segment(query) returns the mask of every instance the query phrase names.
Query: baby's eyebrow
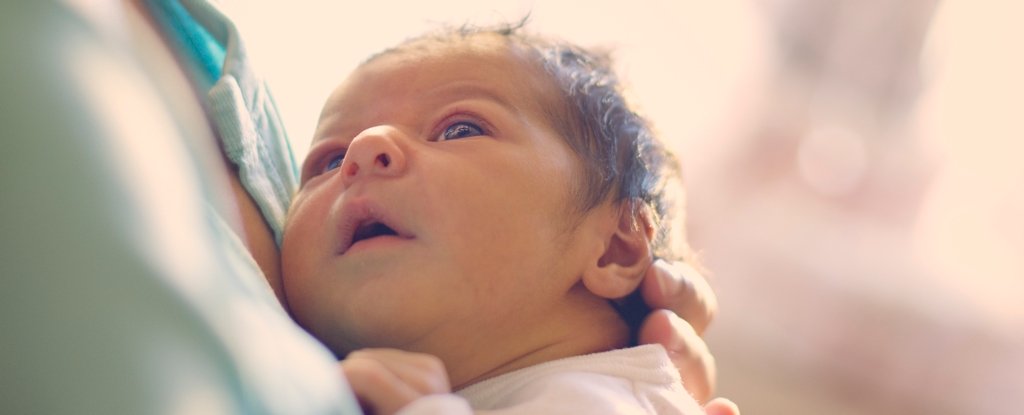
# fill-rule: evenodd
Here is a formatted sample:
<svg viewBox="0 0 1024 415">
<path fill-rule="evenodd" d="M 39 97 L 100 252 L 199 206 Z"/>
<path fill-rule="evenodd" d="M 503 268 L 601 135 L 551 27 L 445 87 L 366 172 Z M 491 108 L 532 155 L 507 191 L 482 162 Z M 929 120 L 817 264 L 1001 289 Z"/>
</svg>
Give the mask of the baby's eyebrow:
<svg viewBox="0 0 1024 415">
<path fill-rule="evenodd" d="M 458 83 L 454 84 L 448 84 L 427 92 L 433 95 L 433 98 L 443 101 L 451 101 L 468 98 L 480 98 L 497 103 L 512 113 L 520 113 L 520 108 L 511 102 L 507 97 L 500 93 L 491 89 L 472 83 Z"/>
<path fill-rule="evenodd" d="M 339 118 L 344 112 L 336 110 L 324 116 L 318 121 L 318 125 L 314 132 L 314 133 L 310 146 L 314 146 L 323 141 L 323 140 L 336 134 L 344 127 L 344 123 Z"/>
</svg>

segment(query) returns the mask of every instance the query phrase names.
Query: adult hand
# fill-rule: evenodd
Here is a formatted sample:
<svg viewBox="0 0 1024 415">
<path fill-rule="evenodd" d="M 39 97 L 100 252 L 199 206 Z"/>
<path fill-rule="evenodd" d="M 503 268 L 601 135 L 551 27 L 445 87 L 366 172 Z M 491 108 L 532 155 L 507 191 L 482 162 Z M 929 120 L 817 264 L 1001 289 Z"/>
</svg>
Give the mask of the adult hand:
<svg viewBox="0 0 1024 415">
<path fill-rule="evenodd" d="M 425 395 L 450 392 L 450 384 L 443 363 L 436 356 L 391 349 L 364 349 L 349 354 L 341 363 L 342 370 L 365 413 L 375 415 L 387 415 L 394 414 L 417 398 Z"/>
<path fill-rule="evenodd" d="M 717 302 L 713 292 L 705 279 L 690 266 L 680 263 L 671 264 L 658 259 L 648 270 L 641 284 L 641 294 L 646 304 L 654 310 L 644 321 L 638 334 L 638 341 L 643 344 L 661 344 L 667 349 L 684 382 L 684 387 L 700 402 L 706 402 L 712 396 L 716 373 L 714 359 L 700 336 L 717 311 Z M 720 409 L 717 403 L 713 409 Z"/>
</svg>

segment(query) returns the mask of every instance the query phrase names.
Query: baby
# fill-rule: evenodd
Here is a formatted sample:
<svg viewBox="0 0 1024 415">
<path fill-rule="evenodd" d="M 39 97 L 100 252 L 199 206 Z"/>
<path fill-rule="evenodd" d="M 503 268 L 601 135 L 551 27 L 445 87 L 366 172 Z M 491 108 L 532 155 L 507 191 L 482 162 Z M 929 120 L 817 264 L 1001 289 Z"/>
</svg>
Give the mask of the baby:
<svg viewBox="0 0 1024 415">
<path fill-rule="evenodd" d="M 282 246 L 285 297 L 296 320 L 345 360 L 342 365 L 363 405 L 379 413 L 468 413 L 500 409 L 500 413 L 704 413 L 687 392 L 661 345 L 631 346 L 631 328 L 620 312 L 622 299 L 634 292 L 654 256 L 678 258 L 683 251 L 670 231 L 665 189 L 678 175 L 677 164 L 653 135 L 647 123 L 627 106 L 607 58 L 567 44 L 519 33 L 516 29 L 462 29 L 413 39 L 373 57 L 359 67 L 328 99 L 302 172 L 301 187 L 291 206 Z"/>
</svg>

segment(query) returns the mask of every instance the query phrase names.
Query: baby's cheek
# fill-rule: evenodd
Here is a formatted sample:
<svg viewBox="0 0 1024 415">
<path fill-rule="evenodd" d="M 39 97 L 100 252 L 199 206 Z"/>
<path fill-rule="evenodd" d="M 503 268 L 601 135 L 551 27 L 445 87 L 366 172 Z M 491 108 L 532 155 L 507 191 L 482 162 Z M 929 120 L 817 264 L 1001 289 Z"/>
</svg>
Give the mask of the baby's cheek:
<svg viewBox="0 0 1024 415">
<path fill-rule="evenodd" d="M 289 284 L 307 273 L 312 252 L 317 239 L 314 233 L 315 228 L 310 220 L 309 209 L 301 203 L 291 205 L 286 219 L 282 243 L 281 255 L 282 277 L 287 288 Z"/>
</svg>

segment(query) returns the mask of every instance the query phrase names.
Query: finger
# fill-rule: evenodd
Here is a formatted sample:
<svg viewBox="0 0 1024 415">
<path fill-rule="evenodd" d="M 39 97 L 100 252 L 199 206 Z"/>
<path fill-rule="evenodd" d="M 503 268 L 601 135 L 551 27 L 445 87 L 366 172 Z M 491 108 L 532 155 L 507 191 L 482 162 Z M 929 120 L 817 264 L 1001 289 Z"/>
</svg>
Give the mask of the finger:
<svg viewBox="0 0 1024 415">
<path fill-rule="evenodd" d="M 736 404 L 729 400 L 724 398 L 715 398 L 703 407 L 707 415 L 740 415 L 740 412 Z"/>
<path fill-rule="evenodd" d="M 377 360 L 361 358 L 348 358 L 341 362 L 341 368 L 360 404 L 367 413 L 378 415 L 386 415 L 393 414 L 422 395 L 396 376 Z"/>
<path fill-rule="evenodd" d="M 653 309 L 662 308 L 671 310 L 688 322 L 698 334 L 702 334 L 717 312 L 717 300 L 712 289 L 705 278 L 694 268 L 684 263 L 677 262 L 671 263 L 659 259 L 648 270 L 641 284 L 641 292 L 645 302 Z"/>
<path fill-rule="evenodd" d="M 446 370 L 440 359 L 433 355 L 403 351 L 394 349 L 363 349 L 349 354 L 349 358 L 369 359 L 376 360 L 409 386 L 421 394 L 450 393 L 450 385 Z"/>
<path fill-rule="evenodd" d="M 638 341 L 642 344 L 660 344 L 665 347 L 673 363 L 679 371 L 685 389 L 700 402 L 705 402 L 712 394 L 716 374 L 714 360 L 705 343 L 689 324 L 668 310 L 655 310 L 643 323 L 638 334 Z"/>
</svg>

